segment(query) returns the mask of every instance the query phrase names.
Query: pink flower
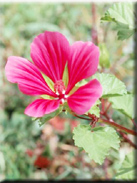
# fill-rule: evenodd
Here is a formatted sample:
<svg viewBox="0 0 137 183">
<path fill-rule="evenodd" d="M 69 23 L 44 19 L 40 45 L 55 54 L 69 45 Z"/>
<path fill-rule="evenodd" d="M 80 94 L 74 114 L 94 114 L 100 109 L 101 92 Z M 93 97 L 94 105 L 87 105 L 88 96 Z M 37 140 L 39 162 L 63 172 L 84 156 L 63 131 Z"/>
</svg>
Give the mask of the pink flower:
<svg viewBox="0 0 137 183">
<path fill-rule="evenodd" d="M 25 114 L 29 116 L 36 117 L 41 117 L 46 114 L 48 114 L 56 110 L 66 101 L 68 104 L 71 110 L 80 115 L 81 115 L 88 111 L 102 95 L 102 87 L 98 80 L 94 79 L 90 81 L 86 84 L 78 88 L 74 93 L 70 95 L 70 91 L 74 88 L 75 84 L 82 80 L 91 76 L 96 72 L 99 61 L 99 48 L 91 42 L 84 42 L 80 41 L 76 42 L 71 46 L 65 37 L 61 33 L 55 32 L 51 32 L 45 31 L 45 32 L 37 36 L 34 40 L 31 45 L 31 57 L 34 63 L 31 62 L 24 58 L 15 56 L 9 56 L 5 69 L 8 81 L 14 83 L 18 83 L 20 91 L 27 95 L 37 96 L 41 96 L 41 98 L 33 101 L 25 110 Z M 68 86 L 66 88 L 63 81 L 63 74 L 66 64 L 67 64 L 69 76 Z M 49 87 L 44 78 L 42 74 L 48 76 L 54 83 L 54 91 Z M 53 99 L 44 99 L 41 95 L 48 95 L 55 98 Z"/>
</svg>

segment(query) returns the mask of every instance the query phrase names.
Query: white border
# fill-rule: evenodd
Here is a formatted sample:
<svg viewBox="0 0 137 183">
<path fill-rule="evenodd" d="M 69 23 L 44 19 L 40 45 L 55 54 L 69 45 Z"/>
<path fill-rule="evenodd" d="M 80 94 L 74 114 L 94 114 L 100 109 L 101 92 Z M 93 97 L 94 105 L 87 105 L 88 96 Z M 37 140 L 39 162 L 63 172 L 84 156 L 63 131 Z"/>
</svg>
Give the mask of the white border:
<svg viewBox="0 0 137 183">
<path fill-rule="evenodd" d="M 93 2 L 98 2 L 103 3 L 108 2 L 106 3 L 121 2 L 137 2 L 137 0 L 101 0 L 103 1 L 99 0 L 0 0 L 0 3 L 11 3 L 13 2 L 18 3 L 23 2 L 28 3 L 32 2 L 43 3 L 85 3 L 90 2 L 88 3 Z"/>
</svg>

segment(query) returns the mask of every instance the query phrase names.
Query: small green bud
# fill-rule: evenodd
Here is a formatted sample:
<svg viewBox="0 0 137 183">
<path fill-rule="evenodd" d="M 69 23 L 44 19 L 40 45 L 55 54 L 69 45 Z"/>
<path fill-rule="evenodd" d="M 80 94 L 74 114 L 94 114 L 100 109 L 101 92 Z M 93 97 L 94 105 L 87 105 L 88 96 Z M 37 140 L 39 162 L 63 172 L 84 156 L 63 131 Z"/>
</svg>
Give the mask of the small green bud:
<svg viewBox="0 0 137 183">
<path fill-rule="evenodd" d="M 100 44 L 99 45 L 100 52 L 99 63 L 101 67 L 109 68 L 110 64 L 110 60 L 109 53 L 105 44 L 104 43 L 102 43 Z"/>
</svg>

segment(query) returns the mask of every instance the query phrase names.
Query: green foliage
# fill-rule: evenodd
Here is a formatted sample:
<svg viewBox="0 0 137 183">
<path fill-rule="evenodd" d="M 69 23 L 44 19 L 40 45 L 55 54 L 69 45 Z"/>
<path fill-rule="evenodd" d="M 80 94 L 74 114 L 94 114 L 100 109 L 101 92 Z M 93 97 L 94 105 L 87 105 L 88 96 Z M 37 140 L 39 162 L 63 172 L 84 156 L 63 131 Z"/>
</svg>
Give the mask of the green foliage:
<svg viewBox="0 0 137 183">
<path fill-rule="evenodd" d="M 110 22 L 114 22 L 116 25 L 116 30 L 118 31 L 117 36 L 118 34 L 118 39 L 121 40 L 127 39 L 131 36 L 133 35 L 134 31 L 133 10 L 133 3 L 128 3 L 130 2 L 123 3 L 124 2 L 120 3 L 116 3 L 106 11 L 105 16 L 101 18 L 101 20 Z"/>
<path fill-rule="evenodd" d="M 125 94 L 127 95 L 120 96 L 109 98 L 109 100 L 112 104 L 112 106 L 113 108 L 118 110 L 127 116 L 132 119 L 134 118 L 134 98 L 132 94 Z"/>
<path fill-rule="evenodd" d="M 53 92 L 54 90 L 54 83 L 53 82 L 49 77 L 42 73 L 42 75 L 45 80 L 47 84 L 50 88 Z"/>
<path fill-rule="evenodd" d="M 32 118 L 33 121 L 38 122 L 39 126 L 41 126 L 48 121 L 58 115 L 62 112 L 62 105 L 60 108 L 55 111 L 51 113 L 47 114 L 44 116 L 40 118 Z"/>
<path fill-rule="evenodd" d="M 114 76 L 115 75 L 102 73 L 98 73 L 94 75 L 93 78 L 96 78 L 101 84 L 103 88 L 103 96 L 101 96 L 105 98 L 108 97 L 120 95 L 128 93 L 127 92 L 125 84 Z"/>
<path fill-rule="evenodd" d="M 0 124 L 0 133 L 1 131 L 0 140 L 0 172 L 1 176 L 4 172 L 5 176 L 5 179 L 10 179 L 10 180 L 26 178 L 27 177 L 29 178 L 34 170 L 33 164 L 33 160 L 29 158 L 25 152 L 27 148 L 34 147 L 35 145 L 35 141 L 36 137 L 39 137 L 40 130 L 36 124 L 37 123 L 32 123 L 31 119 L 28 117 L 22 114 L 15 112 L 12 115 L 10 119 L 9 120 L 7 115 L 1 111 L 0 112 L 0 117 L 1 115 Z"/>
<path fill-rule="evenodd" d="M 117 150 L 119 149 L 119 142 L 120 144 L 119 138 L 115 130 L 111 127 L 105 126 L 107 127 L 96 127 L 92 129 L 90 125 L 80 125 L 75 128 L 74 127 L 73 134 L 74 134 L 73 138 L 76 146 L 81 147 L 88 153 L 89 157 L 97 163 L 102 164 L 107 155 L 109 155 L 109 152 L 110 148 L 113 148 Z"/>
<path fill-rule="evenodd" d="M 66 101 L 63 106 L 64 111 L 65 109 L 65 111 L 66 116 L 69 112 L 71 114 L 72 113 L 70 108 L 69 107 L 68 103 Z"/>
<path fill-rule="evenodd" d="M 104 43 L 100 43 L 99 45 L 100 53 L 99 62 L 100 66 L 107 68 L 109 68 L 110 64 L 110 58 L 108 50 L 105 44 Z"/>
<path fill-rule="evenodd" d="M 137 165 L 135 163 L 135 151 L 133 151 L 129 153 L 125 156 L 124 162 L 123 160 L 122 164 L 117 173 L 115 176 L 115 179 L 120 180 L 135 180 L 133 179 L 137 178 L 137 174 L 136 176 L 135 173 L 137 170 Z"/>
<path fill-rule="evenodd" d="M 134 29 L 129 28 L 129 26 L 121 23 L 117 23 L 116 30 L 117 28 L 118 34 L 117 32 L 118 40 L 124 40 L 130 38 L 134 33 Z"/>
<path fill-rule="evenodd" d="M 32 165 L 33 161 L 27 156 L 24 150 L 21 145 L 19 146 L 20 145 L 13 147 L 12 145 L 4 144 L 6 145 L 1 145 L 1 150 L 3 154 L 4 158 L 4 162 L 6 169 L 4 170 L 6 174 L 6 180 L 16 180 L 24 178 L 25 180 L 25 178 L 30 176 L 30 173 L 34 171 L 34 167 Z M 1 160 L 0 162 L 0 170 L 3 165 L 1 164 L 2 162 Z"/>
</svg>

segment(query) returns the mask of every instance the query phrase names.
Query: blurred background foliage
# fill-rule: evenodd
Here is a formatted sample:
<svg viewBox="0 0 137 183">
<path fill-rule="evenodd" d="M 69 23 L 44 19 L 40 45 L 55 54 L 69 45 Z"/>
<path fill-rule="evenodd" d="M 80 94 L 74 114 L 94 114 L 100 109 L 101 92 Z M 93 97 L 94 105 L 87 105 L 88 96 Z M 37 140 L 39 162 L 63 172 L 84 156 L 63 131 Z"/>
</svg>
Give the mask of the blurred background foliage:
<svg viewBox="0 0 137 183">
<path fill-rule="evenodd" d="M 6 79 L 4 69 L 8 57 L 12 55 L 21 56 L 31 60 L 30 55 L 30 45 L 34 37 L 46 30 L 53 31 L 58 31 L 64 34 L 71 44 L 75 41 L 81 40 L 84 41 L 92 41 L 92 32 L 96 27 L 98 39 L 98 43 L 104 45 L 109 55 L 105 58 L 109 61 L 107 68 L 100 65 L 99 69 L 103 69 L 103 72 L 116 74 L 115 75 L 120 79 L 125 82 L 127 89 L 129 92 L 133 91 L 133 81 L 134 75 L 133 71 L 134 67 L 133 41 L 133 37 L 123 41 L 117 40 L 115 25 L 108 23 L 101 23 L 100 19 L 111 5 L 112 4 L 106 3 L 94 4 L 96 8 L 96 20 L 93 16 L 92 3 L 70 4 L 63 4 L 59 3 L 55 4 L 39 3 L 40 4 L 32 3 L 19 3 L 0 4 L 0 89 L 0 180 L 7 179 L 50 179 L 61 180 L 84 179 L 105 179 L 106 177 L 113 178 L 119 166 L 118 162 L 122 161 L 126 153 L 131 148 L 126 142 L 122 143 L 119 153 L 112 150 L 110 157 L 106 160 L 102 166 L 95 163 L 88 158 L 84 151 L 82 151 L 75 147 L 72 138 L 72 129 L 79 123 L 88 123 L 87 121 L 76 119 L 70 115 L 61 114 L 59 117 L 56 117 L 41 127 L 30 118 L 24 115 L 24 109 L 34 98 L 22 94 L 18 89 L 17 85 L 9 83 Z M 118 123 L 130 128 L 132 128 L 132 125 L 125 116 L 114 110 L 112 112 L 113 117 Z"/>
</svg>

